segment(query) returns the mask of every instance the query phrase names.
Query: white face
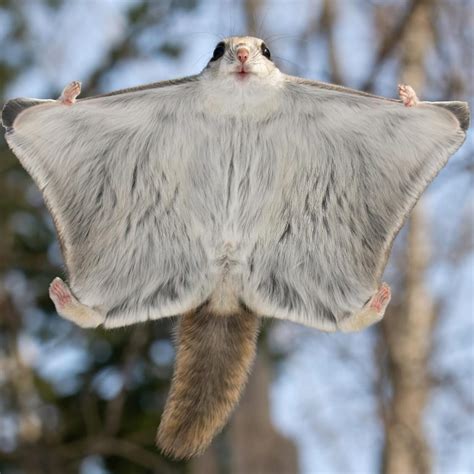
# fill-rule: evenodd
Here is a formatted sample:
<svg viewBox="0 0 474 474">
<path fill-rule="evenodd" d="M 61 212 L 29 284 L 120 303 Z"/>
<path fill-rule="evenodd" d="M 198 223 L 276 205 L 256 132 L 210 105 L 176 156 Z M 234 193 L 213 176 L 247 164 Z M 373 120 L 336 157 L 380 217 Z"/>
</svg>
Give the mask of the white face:
<svg viewBox="0 0 474 474">
<path fill-rule="evenodd" d="M 283 76 L 272 61 L 270 52 L 262 40 L 254 37 L 230 37 L 217 44 L 211 59 L 201 75 L 204 80 L 200 81 L 201 90 L 205 99 L 201 102 L 205 108 L 222 114 L 239 115 L 265 116 L 278 108 L 279 100 L 279 93 L 284 82 Z"/>
<path fill-rule="evenodd" d="M 233 37 L 227 38 L 217 44 L 212 57 L 204 71 L 205 74 L 220 79 L 228 78 L 243 83 L 252 82 L 259 78 L 262 79 L 269 79 L 279 72 L 271 59 L 271 55 L 263 40 L 257 38 L 244 36 L 246 37 Z"/>
</svg>

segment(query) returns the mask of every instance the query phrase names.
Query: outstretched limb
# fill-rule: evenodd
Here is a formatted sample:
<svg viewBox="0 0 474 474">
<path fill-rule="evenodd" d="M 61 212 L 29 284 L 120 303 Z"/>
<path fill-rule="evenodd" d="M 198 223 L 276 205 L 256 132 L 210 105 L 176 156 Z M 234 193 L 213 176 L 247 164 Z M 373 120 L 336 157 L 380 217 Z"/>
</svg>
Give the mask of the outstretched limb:
<svg viewBox="0 0 474 474">
<path fill-rule="evenodd" d="M 390 287 L 385 283 L 382 284 L 378 290 L 362 309 L 361 311 L 345 319 L 338 324 L 339 329 L 345 332 L 358 331 L 367 327 L 379 321 L 383 318 L 386 309 L 391 297 L 391 292 Z"/>
<path fill-rule="evenodd" d="M 399 84 L 398 87 L 399 94 L 400 98 L 405 106 L 408 107 L 412 107 L 418 105 L 420 101 L 419 100 L 414 90 L 411 86 L 404 84 Z"/>
<path fill-rule="evenodd" d="M 66 86 L 63 90 L 61 96 L 57 100 L 66 105 L 71 105 L 75 103 L 77 97 L 81 91 L 81 83 L 78 81 L 73 81 Z"/>
<path fill-rule="evenodd" d="M 105 321 L 105 317 L 97 311 L 87 306 L 80 303 L 73 295 L 70 289 L 63 280 L 57 277 L 50 283 L 49 292 L 50 297 L 54 303 L 58 314 L 64 318 L 69 320 L 82 327 L 87 328 L 97 327 Z"/>
</svg>

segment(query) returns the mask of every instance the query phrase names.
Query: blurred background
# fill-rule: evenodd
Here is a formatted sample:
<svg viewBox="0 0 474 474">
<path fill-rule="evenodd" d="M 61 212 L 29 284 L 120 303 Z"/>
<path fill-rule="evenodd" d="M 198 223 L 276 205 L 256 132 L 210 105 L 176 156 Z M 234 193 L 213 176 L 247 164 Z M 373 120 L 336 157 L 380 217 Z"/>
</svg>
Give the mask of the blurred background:
<svg viewBox="0 0 474 474">
<path fill-rule="evenodd" d="M 172 335 L 175 321 L 163 320 L 109 331 L 80 329 L 57 316 L 47 294 L 49 281 L 64 274 L 58 243 L 38 189 L 0 137 L 0 473 L 5 474 L 35 473 L 126 474 L 133 473 L 188 474 L 443 473 L 474 473 L 474 357 L 473 280 L 474 142 L 471 130 L 466 142 L 427 191 L 397 239 L 385 279 L 392 285 L 393 299 L 383 322 L 358 334 L 325 334 L 297 325 L 270 320 L 264 323 L 256 364 L 242 402 L 225 429 L 203 456 L 186 464 L 164 458 L 153 444 L 169 385 L 174 358 Z M 247 0 L 229 2 L 214 0 L 0 0 L 0 103 L 17 96 L 56 98 L 69 80 L 82 80 L 83 96 L 199 72 L 206 65 L 216 43 L 224 36 L 248 33 L 265 39 L 279 68 L 285 72 L 396 97 L 398 82 L 410 83 L 425 100 L 473 100 L 474 4 L 467 0 Z"/>
</svg>

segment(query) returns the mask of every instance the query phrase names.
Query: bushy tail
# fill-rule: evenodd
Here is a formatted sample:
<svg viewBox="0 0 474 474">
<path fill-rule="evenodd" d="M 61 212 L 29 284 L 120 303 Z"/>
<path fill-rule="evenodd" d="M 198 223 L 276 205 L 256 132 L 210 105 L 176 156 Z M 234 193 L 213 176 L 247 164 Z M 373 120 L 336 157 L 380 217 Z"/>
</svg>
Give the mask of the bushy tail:
<svg viewBox="0 0 474 474">
<path fill-rule="evenodd" d="M 254 358 L 259 323 L 257 316 L 246 311 L 233 315 L 216 315 L 204 307 L 195 312 L 182 316 L 179 329 L 177 355 L 174 375 L 169 397 L 166 404 L 157 436 L 157 445 L 167 454 L 179 459 L 188 458 L 203 451 L 222 428 L 230 415 L 239 398 L 248 376 L 249 369 Z"/>
</svg>

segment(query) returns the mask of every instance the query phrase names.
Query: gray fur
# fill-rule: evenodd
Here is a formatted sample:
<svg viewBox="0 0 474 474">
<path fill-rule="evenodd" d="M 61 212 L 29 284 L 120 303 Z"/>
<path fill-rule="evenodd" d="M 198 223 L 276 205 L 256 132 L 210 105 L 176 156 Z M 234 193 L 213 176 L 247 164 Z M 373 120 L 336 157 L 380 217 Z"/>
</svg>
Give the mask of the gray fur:
<svg viewBox="0 0 474 474">
<path fill-rule="evenodd" d="M 96 96 L 82 99 L 80 100 L 87 100 L 94 99 L 102 97 L 108 97 L 117 95 L 126 94 L 133 92 L 166 87 L 182 84 L 189 82 L 197 81 L 199 78 L 198 74 L 193 76 L 191 76 L 169 80 L 161 81 L 154 83 L 142 85 L 140 86 L 127 88 Z"/>
<path fill-rule="evenodd" d="M 114 327 L 188 312 L 209 299 L 212 310 L 219 314 L 231 313 L 241 304 L 260 315 L 287 319 L 329 331 L 358 311 L 377 290 L 393 239 L 420 195 L 465 139 L 469 111 L 465 103 L 425 103 L 408 109 L 399 102 L 284 75 L 268 63 L 259 63 L 259 74 L 244 87 L 208 68 L 198 76 L 161 86 L 156 84 L 80 101 L 69 107 L 56 103 L 41 104 L 12 113 L 14 102 L 4 108 L 4 124 L 8 127 L 7 142 L 40 187 L 52 211 L 61 238 L 72 291 L 80 301 L 105 315 L 105 326 Z"/>
<path fill-rule="evenodd" d="M 23 98 L 17 98 L 11 100 L 6 103 L 2 110 L 2 124 L 7 131 L 13 126 L 13 123 L 18 115 L 23 111 L 33 106 L 38 105 L 42 103 L 49 102 L 53 102 L 50 100 L 46 100 Z"/>
<path fill-rule="evenodd" d="M 296 77 L 292 77 L 291 79 L 298 83 L 329 90 L 341 92 L 353 95 L 357 95 L 366 97 L 375 98 L 386 101 L 402 103 L 400 100 L 393 99 L 375 95 L 362 91 L 355 90 L 347 87 L 317 81 L 313 81 Z M 458 120 L 462 130 L 466 132 L 470 124 L 470 112 L 466 102 L 456 101 L 450 101 L 448 102 L 423 102 L 426 104 L 430 104 L 445 108 L 454 114 Z"/>
<path fill-rule="evenodd" d="M 436 106 L 445 108 L 455 115 L 458 120 L 462 130 L 466 132 L 469 127 L 470 123 L 470 113 L 469 108 L 465 102 L 457 101 L 452 101 L 448 102 L 431 102 Z"/>
</svg>

